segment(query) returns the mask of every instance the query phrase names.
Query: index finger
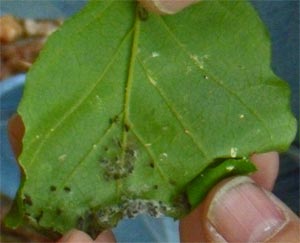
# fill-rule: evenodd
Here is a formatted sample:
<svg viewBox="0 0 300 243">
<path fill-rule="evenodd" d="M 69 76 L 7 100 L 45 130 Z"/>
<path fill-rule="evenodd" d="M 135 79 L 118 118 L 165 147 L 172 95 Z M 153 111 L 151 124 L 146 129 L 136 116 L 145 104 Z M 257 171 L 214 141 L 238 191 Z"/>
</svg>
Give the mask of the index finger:
<svg viewBox="0 0 300 243">
<path fill-rule="evenodd" d="M 138 0 L 147 10 L 161 14 L 172 14 L 176 13 L 181 10 L 190 5 L 195 3 L 199 1 L 200 0 Z"/>
</svg>

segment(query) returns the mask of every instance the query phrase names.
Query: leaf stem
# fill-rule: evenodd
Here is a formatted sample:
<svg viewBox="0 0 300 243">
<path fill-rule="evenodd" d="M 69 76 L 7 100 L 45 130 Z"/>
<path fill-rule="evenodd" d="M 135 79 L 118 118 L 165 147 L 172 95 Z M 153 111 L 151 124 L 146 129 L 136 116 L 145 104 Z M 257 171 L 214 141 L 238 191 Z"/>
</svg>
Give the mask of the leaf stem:
<svg viewBox="0 0 300 243">
<path fill-rule="evenodd" d="M 134 28 L 132 45 L 130 61 L 129 65 L 128 76 L 125 88 L 125 92 L 124 109 L 124 122 L 129 122 L 128 120 L 129 108 L 129 104 L 132 84 L 134 71 L 134 67 L 135 65 L 138 47 L 138 42 L 140 31 L 140 20 L 137 14 L 136 13 Z"/>
</svg>

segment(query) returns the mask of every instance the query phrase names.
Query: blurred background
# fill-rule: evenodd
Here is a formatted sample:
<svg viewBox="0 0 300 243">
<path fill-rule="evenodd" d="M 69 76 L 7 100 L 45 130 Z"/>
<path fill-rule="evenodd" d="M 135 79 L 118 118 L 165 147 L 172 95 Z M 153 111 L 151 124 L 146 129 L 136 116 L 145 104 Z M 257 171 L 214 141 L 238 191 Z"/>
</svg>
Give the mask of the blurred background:
<svg viewBox="0 0 300 243">
<path fill-rule="evenodd" d="M 7 211 L 16 192 L 20 181 L 18 167 L 9 145 L 7 134 L 7 121 L 11 115 L 15 113 L 22 94 L 25 76 L 28 69 L 34 61 L 48 36 L 63 23 L 64 19 L 78 11 L 85 5 L 86 0 L 0 0 L 0 41 L 1 55 L 0 78 L 0 160 L 1 220 Z M 258 12 L 269 31 L 272 43 L 272 67 L 275 73 L 290 84 L 292 91 L 291 103 L 293 112 L 299 121 L 299 23 L 299 1 L 281 0 L 277 1 L 251 1 Z M 167 218 L 155 219 L 142 215 L 133 220 L 123 220 L 114 231 L 119 242 L 178 242 L 177 222 Z M 297 136 L 289 151 L 281 155 L 280 172 L 274 191 L 276 195 L 288 205 L 299 215 L 299 170 L 300 166 L 299 143 L 299 130 Z M 26 228 L 22 228 L 17 231 L 6 229 L 1 223 L 1 242 L 35 242 L 48 241 L 44 237 Z"/>
</svg>

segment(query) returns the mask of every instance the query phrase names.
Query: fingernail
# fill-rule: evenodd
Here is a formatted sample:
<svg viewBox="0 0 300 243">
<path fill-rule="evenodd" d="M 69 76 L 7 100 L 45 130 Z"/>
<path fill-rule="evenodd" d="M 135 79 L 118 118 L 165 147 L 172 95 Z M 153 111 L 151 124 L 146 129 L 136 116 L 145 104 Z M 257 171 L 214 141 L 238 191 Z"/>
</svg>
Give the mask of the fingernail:
<svg viewBox="0 0 300 243">
<path fill-rule="evenodd" d="M 153 2 L 156 8 L 159 9 L 160 12 L 167 14 L 173 14 L 194 3 L 200 0 L 184 0 L 179 1 L 169 0 L 153 0 Z"/>
<path fill-rule="evenodd" d="M 276 198 L 256 185 L 250 178 L 242 176 L 233 179 L 226 184 L 215 195 L 209 208 L 207 217 L 208 219 L 208 228 L 214 239 L 230 242 L 258 242 L 265 241 L 281 229 L 287 220 L 285 215 L 280 207 L 280 204 L 276 202 Z"/>
</svg>

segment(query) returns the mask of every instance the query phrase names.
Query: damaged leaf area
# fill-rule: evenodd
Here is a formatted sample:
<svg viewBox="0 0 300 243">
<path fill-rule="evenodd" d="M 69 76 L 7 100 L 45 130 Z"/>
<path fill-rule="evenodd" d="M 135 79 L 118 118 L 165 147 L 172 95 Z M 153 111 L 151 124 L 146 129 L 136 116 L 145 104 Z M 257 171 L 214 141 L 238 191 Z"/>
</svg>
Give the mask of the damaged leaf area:
<svg viewBox="0 0 300 243">
<path fill-rule="evenodd" d="M 23 151 L 19 159 L 23 172 L 23 177 L 14 208 L 6 220 L 7 225 L 14 226 L 23 223 L 28 223 L 54 237 L 73 228 L 81 229 L 93 236 L 105 229 L 113 227 L 121 219 L 143 213 L 156 217 L 163 215 L 180 218 L 198 204 L 213 185 L 226 176 L 251 172 L 256 170 L 247 159 L 251 154 L 273 150 L 282 151 L 288 148 L 295 135 L 295 121 L 289 109 L 289 89 L 287 84 L 274 75 L 270 67 L 270 45 L 268 35 L 261 21 L 249 3 L 242 1 L 209 1 L 200 3 L 173 16 L 160 16 L 145 12 L 133 1 L 107 1 L 90 1 L 83 10 L 69 20 L 50 37 L 38 60 L 28 73 L 24 95 L 18 111 L 24 121 L 26 132 L 23 141 Z"/>
</svg>

